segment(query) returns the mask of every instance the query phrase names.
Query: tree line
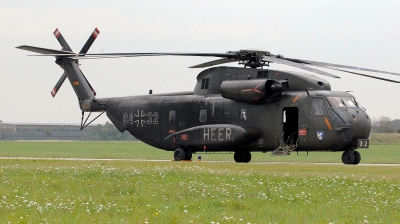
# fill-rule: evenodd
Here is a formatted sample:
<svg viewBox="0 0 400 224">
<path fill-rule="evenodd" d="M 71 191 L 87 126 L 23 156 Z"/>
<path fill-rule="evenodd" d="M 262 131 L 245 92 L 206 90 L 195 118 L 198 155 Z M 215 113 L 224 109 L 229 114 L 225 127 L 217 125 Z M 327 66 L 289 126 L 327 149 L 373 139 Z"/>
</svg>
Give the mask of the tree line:
<svg viewBox="0 0 400 224">
<path fill-rule="evenodd" d="M 382 116 L 378 118 L 374 118 L 371 120 L 372 132 L 375 133 L 400 133 L 400 119 L 397 119 L 393 120 L 389 117 L 385 116 Z"/>
</svg>

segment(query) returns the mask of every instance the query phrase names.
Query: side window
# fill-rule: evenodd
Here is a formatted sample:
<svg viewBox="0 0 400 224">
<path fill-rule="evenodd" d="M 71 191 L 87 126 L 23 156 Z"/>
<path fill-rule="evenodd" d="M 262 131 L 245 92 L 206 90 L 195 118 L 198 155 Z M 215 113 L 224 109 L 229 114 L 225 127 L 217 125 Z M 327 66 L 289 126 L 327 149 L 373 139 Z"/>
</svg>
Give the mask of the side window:
<svg viewBox="0 0 400 224">
<path fill-rule="evenodd" d="M 169 122 L 171 123 L 175 123 L 176 119 L 176 111 L 175 110 L 171 110 L 170 112 L 169 110 Z"/>
<path fill-rule="evenodd" d="M 240 116 L 240 120 L 245 121 L 247 120 L 247 113 L 246 109 L 241 109 Z"/>
<path fill-rule="evenodd" d="M 207 120 L 207 109 L 202 109 L 200 110 L 200 114 L 199 121 L 202 122 L 206 122 Z"/>
<path fill-rule="evenodd" d="M 327 110 L 325 102 L 325 99 L 321 97 L 316 97 L 318 98 L 313 98 L 312 107 L 312 114 L 315 115 L 325 115 L 327 114 Z"/>
<path fill-rule="evenodd" d="M 205 83 L 205 89 L 208 89 L 209 83 L 209 78 L 206 78 Z"/>
<path fill-rule="evenodd" d="M 268 71 L 258 71 L 257 74 L 257 78 L 268 78 Z"/>
<path fill-rule="evenodd" d="M 209 78 L 203 78 L 202 80 L 201 89 L 208 89 L 209 83 Z"/>
</svg>

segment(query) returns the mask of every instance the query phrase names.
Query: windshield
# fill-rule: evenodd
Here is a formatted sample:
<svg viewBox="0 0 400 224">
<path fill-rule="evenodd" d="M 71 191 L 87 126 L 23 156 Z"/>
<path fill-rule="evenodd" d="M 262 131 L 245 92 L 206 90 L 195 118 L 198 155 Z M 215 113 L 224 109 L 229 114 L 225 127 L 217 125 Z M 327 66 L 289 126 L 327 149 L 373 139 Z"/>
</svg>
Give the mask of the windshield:
<svg viewBox="0 0 400 224">
<path fill-rule="evenodd" d="M 354 98 L 346 97 L 327 97 L 328 101 L 332 108 L 350 107 L 358 107 L 358 103 L 357 102 Z"/>
</svg>

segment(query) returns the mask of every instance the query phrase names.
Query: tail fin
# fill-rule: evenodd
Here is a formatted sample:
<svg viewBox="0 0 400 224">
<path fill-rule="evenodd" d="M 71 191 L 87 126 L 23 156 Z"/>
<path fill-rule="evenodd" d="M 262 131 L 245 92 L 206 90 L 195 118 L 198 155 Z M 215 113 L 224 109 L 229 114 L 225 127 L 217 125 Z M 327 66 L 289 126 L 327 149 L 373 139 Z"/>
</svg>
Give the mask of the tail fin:
<svg viewBox="0 0 400 224">
<path fill-rule="evenodd" d="M 77 55 L 70 52 L 49 49 L 30 46 L 23 45 L 16 48 L 20 49 L 38 53 L 45 55 L 57 57 L 55 62 L 64 70 L 64 73 L 68 78 L 81 104 L 85 100 L 90 100 L 94 98 L 94 94 L 89 86 L 88 82 L 82 73 L 78 66 L 78 60 L 74 59 Z"/>
</svg>

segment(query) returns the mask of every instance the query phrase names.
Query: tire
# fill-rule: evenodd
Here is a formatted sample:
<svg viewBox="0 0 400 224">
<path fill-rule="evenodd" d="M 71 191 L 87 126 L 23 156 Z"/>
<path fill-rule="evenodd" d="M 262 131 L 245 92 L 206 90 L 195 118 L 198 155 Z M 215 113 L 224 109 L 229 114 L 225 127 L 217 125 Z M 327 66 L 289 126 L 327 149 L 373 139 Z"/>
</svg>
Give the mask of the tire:
<svg viewBox="0 0 400 224">
<path fill-rule="evenodd" d="M 354 164 L 355 159 L 355 155 L 353 151 L 349 150 L 345 151 L 344 151 L 342 155 L 342 162 L 347 165 L 350 164 Z"/>
<path fill-rule="evenodd" d="M 184 160 L 192 160 L 192 150 L 191 149 L 187 149 L 183 151 L 185 151 L 185 156 Z"/>
<path fill-rule="evenodd" d="M 251 160 L 251 153 L 249 151 L 245 151 L 244 153 L 243 151 L 244 157 L 244 161 L 242 162 L 246 163 L 249 163 Z"/>
<path fill-rule="evenodd" d="M 174 160 L 176 161 L 180 161 L 185 159 L 186 155 L 185 151 L 181 148 L 179 148 L 175 150 L 174 155 Z"/>
<path fill-rule="evenodd" d="M 243 152 L 239 151 L 236 151 L 234 154 L 234 158 L 235 162 L 240 163 L 244 162 L 244 156 Z"/>
<path fill-rule="evenodd" d="M 358 164 L 360 163 L 361 159 L 361 155 L 358 151 L 354 151 L 355 160 L 354 160 L 353 164 L 357 165 Z"/>
</svg>

